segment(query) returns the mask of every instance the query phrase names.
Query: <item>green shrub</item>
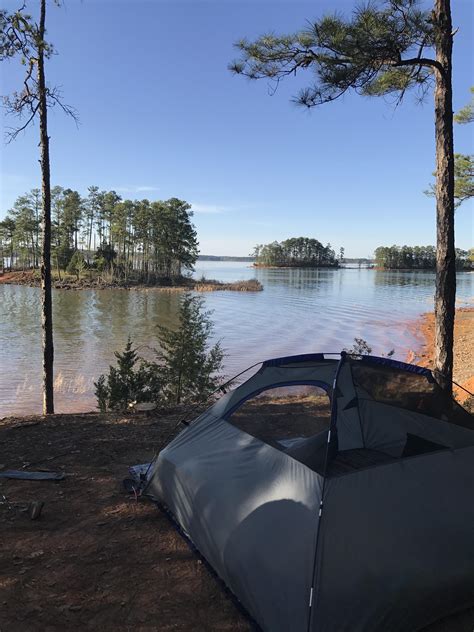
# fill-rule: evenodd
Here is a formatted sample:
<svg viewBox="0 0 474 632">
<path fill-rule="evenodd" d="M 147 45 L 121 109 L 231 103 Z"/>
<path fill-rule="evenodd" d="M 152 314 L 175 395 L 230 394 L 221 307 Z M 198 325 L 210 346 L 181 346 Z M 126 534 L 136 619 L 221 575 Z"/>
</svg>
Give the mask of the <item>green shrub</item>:
<svg viewBox="0 0 474 632">
<path fill-rule="evenodd" d="M 80 251 L 76 250 L 72 256 L 68 264 L 66 269 L 67 273 L 75 275 L 78 281 L 86 267 L 86 263 L 83 255 Z"/>
<path fill-rule="evenodd" d="M 60 244 L 53 249 L 53 253 L 56 260 L 56 264 L 58 268 L 62 269 L 66 269 L 70 262 L 72 257 L 73 257 L 74 253 L 73 249 L 70 248 L 68 244 Z"/>
<path fill-rule="evenodd" d="M 157 353 L 158 364 L 157 371 L 161 378 L 164 399 L 168 403 L 174 405 L 182 403 L 202 403 L 207 401 L 212 393 L 222 384 L 223 377 L 219 374 L 222 369 L 224 353 L 219 342 L 209 348 L 208 341 L 213 332 L 213 324 L 210 318 L 210 312 L 203 311 L 203 299 L 186 292 L 181 298 L 179 313 L 179 324 L 175 330 L 160 326 L 158 336 L 160 345 L 160 349 Z"/>
<path fill-rule="evenodd" d="M 117 367 L 110 366 L 108 375 L 101 375 L 94 384 L 99 409 L 102 413 L 110 410 L 125 411 L 131 404 L 145 402 L 158 402 L 160 398 L 160 378 L 158 374 L 156 365 L 148 363 L 139 356 L 129 337 L 124 352 L 114 352 L 117 359 Z"/>
<path fill-rule="evenodd" d="M 205 403 L 224 380 L 221 373 L 224 354 L 219 342 L 209 347 L 208 341 L 213 332 L 213 326 L 209 312 L 203 311 L 203 299 L 186 293 L 181 298 L 178 316 L 178 326 L 174 330 L 159 325 L 158 332 L 159 349 L 155 351 L 156 362 L 150 362 L 139 356 L 130 339 L 122 353 L 116 352 L 117 367 L 110 366 L 108 375 L 101 375 L 94 384 L 99 409 L 103 412 L 110 410 L 126 410 L 132 403 L 153 402 L 169 405 Z"/>
</svg>

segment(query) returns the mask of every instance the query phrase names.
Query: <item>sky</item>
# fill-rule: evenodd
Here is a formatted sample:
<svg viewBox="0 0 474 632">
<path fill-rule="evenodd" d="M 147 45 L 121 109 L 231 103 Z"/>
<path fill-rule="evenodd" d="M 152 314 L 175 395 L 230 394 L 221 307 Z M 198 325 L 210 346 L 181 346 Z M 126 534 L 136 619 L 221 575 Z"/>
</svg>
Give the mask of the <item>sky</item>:
<svg viewBox="0 0 474 632">
<path fill-rule="evenodd" d="M 52 183 L 86 193 L 89 185 L 115 190 L 126 199 L 184 199 L 192 204 L 202 254 L 247 256 L 256 244 L 298 236 L 314 237 L 338 250 L 343 245 L 347 257 L 369 257 L 378 245 L 435 244 L 435 201 L 425 195 L 434 169 L 434 131 L 432 94 L 422 106 L 409 94 L 398 108 L 388 98 L 366 98 L 353 94 L 309 111 L 295 105 L 290 99 L 312 78 L 307 74 L 285 80 L 273 96 L 270 84 L 231 75 L 226 66 L 239 55 L 233 45 L 240 37 L 254 38 L 267 32 L 294 32 L 305 26 L 310 19 L 335 10 L 349 14 L 356 0 L 314 0 L 310 2 L 267 0 L 186 2 L 181 0 L 68 0 L 59 8 L 49 1 L 47 20 L 48 37 L 58 53 L 46 63 L 47 83 L 61 87 L 65 102 L 77 108 L 79 125 L 58 110 L 51 110 L 49 122 Z M 30 128 L 9 145 L 3 142 L 5 130 L 17 121 L 2 116 L 0 219 L 5 215 L 18 196 L 40 184 L 38 126 Z M 455 111 L 470 100 L 469 86 L 474 84 L 472 41 L 474 34 L 474 1 L 452 0 L 454 26 L 459 29 L 455 37 L 453 69 Z M 456 246 L 465 249 L 474 246 L 472 200 L 456 212 Z M 23 69 L 13 62 L 1 62 L 0 94 L 21 88 Z M 474 126 L 455 126 L 456 151 L 472 153 Z M 38 4 L 29 0 L 27 6 L 34 15 Z M 9 0 L 2 5 L 11 10 L 19 7 Z"/>
</svg>

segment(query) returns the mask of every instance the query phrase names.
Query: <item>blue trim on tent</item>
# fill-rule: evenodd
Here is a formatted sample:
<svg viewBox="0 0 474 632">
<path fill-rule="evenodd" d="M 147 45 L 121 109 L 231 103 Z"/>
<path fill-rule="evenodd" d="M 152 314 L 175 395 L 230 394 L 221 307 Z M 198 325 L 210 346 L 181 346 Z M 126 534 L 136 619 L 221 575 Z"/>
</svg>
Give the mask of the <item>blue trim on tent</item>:
<svg viewBox="0 0 474 632">
<path fill-rule="evenodd" d="M 420 366 L 386 358 L 376 357 L 378 356 L 361 355 L 358 360 L 367 364 L 375 364 L 381 366 L 398 369 L 404 371 L 425 376 L 431 383 L 435 381 L 431 371 L 428 369 Z"/>
<path fill-rule="evenodd" d="M 432 373 L 429 369 L 415 365 L 387 358 L 369 355 L 358 355 L 357 360 L 366 363 L 371 363 L 425 376 L 430 381 L 435 381 L 433 377 Z M 310 353 L 291 356 L 280 357 L 267 360 L 262 363 L 261 368 L 271 367 L 275 367 L 293 363 L 299 363 L 315 361 L 319 362 L 328 360 L 323 353 Z"/>
<path fill-rule="evenodd" d="M 291 356 L 281 357 L 276 358 L 267 360 L 262 363 L 262 368 L 278 366 L 291 363 L 296 363 L 310 361 L 324 361 L 325 357 L 323 353 L 312 353 L 310 354 L 303 354 Z"/>
<path fill-rule="evenodd" d="M 303 381 L 288 381 L 276 383 L 257 389 L 241 399 L 228 410 L 221 418 L 227 421 L 227 420 L 242 404 L 263 392 L 269 390 L 276 388 L 281 388 L 289 386 L 304 386 L 306 385 L 319 387 L 325 391 L 329 395 L 331 390 L 331 386 L 325 382 L 313 380 L 307 380 Z"/>
</svg>

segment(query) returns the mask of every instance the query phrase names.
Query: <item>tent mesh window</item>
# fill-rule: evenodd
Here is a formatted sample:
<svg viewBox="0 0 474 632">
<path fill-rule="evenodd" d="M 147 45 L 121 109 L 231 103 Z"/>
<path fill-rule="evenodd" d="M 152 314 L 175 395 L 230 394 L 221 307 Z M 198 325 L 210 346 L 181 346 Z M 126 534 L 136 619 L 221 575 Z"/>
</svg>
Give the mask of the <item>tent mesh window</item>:
<svg viewBox="0 0 474 632">
<path fill-rule="evenodd" d="M 426 374 L 420 374 L 386 366 L 375 366 L 360 362 L 352 362 L 352 369 L 353 381 L 359 391 L 358 395 L 359 399 L 371 399 L 381 403 L 405 409 L 474 430 L 474 417 L 462 407 L 451 397 L 447 396 L 437 383 L 433 380 L 429 380 Z"/>
<path fill-rule="evenodd" d="M 309 437 L 329 428 L 331 411 L 331 402 L 325 391 L 314 386 L 304 385 L 291 385 L 283 387 L 270 388 L 248 399 L 229 416 L 228 421 L 241 430 L 281 450 L 283 446 L 278 443 L 280 440 Z"/>
</svg>

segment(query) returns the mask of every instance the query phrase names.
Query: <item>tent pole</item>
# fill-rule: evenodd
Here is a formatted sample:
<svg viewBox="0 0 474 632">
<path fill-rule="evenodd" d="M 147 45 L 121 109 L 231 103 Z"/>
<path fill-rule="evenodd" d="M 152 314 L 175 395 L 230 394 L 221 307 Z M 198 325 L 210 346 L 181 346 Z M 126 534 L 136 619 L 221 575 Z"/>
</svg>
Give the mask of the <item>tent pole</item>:
<svg viewBox="0 0 474 632">
<path fill-rule="evenodd" d="M 328 433 L 323 474 L 323 483 L 320 503 L 318 515 L 318 523 L 313 564 L 312 577 L 309 599 L 308 624 L 307 632 L 311 632 L 311 627 L 313 616 L 313 612 L 317 603 L 319 588 L 316 575 L 317 571 L 318 548 L 320 539 L 324 500 L 328 463 L 330 454 L 331 440 L 331 436 L 334 436 L 337 431 L 337 400 L 336 391 L 338 378 L 343 364 L 346 358 L 346 351 L 341 351 L 340 358 L 335 373 L 333 383 L 330 424 Z"/>
</svg>

